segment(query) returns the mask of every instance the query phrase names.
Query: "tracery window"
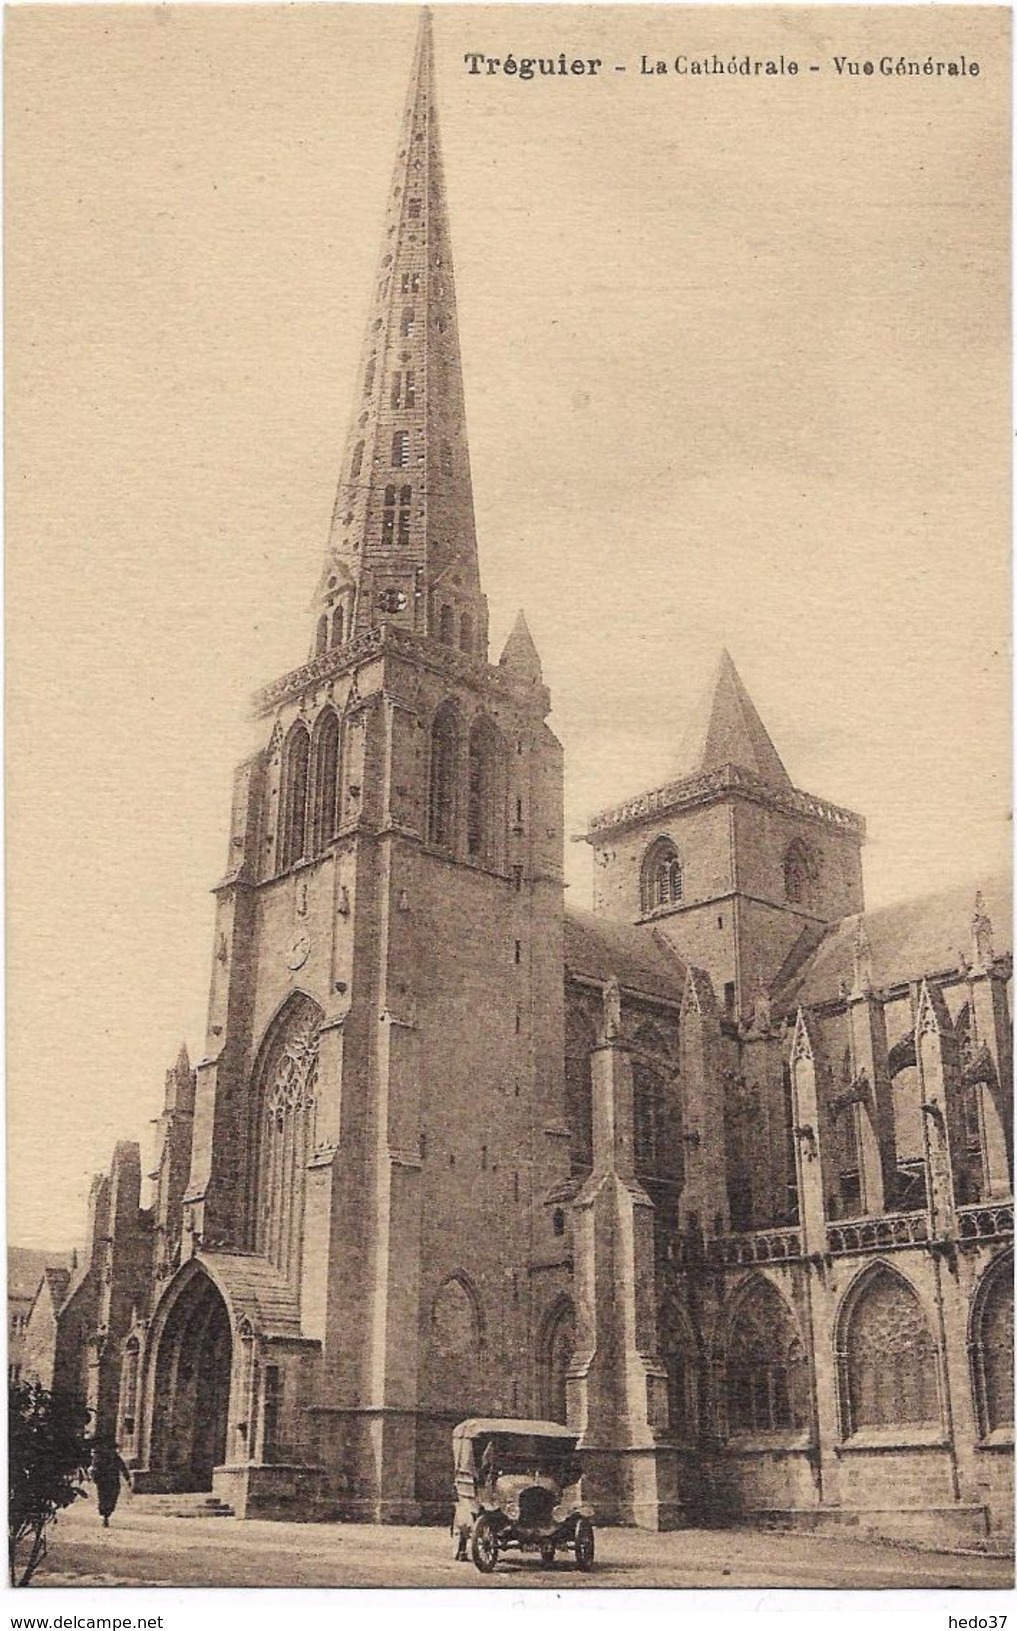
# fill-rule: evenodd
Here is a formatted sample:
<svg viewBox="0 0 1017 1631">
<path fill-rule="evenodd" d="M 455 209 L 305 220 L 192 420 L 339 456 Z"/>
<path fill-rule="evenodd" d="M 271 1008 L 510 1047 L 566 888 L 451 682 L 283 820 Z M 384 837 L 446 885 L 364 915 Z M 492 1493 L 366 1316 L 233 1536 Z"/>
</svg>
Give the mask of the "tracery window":
<svg viewBox="0 0 1017 1631">
<path fill-rule="evenodd" d="M 731 1433 L 763 1433 L 805 1428 L 808 1420 L 808 1382 L 803 1348 L 790 1310 L 772 1285 L 758 1280 L 738 1307 L 728 1337 L 725 1389 L 728 1424 Z"/>
<path fill-rule="evenodd" d="M 592 1170 L 593 1156 L 592 1117 L 592 1053 L 597 1041 L 596 1030 L 588 1016 L 574 1008 L 570 1003 L 566 1012 L 565 1047 L 565 1087 L 566 1113 L 571 1136 L 570 1149 L 570 1162 L 572 1175 L 586 1175 Z"/>
<path fill-rule="evenodd" d="M 975 1304 L 972 1326 L 972 1361 L 978 1417 L 983 1437 L 1006 1427 L 1012 1428 L 1014 1421 L 1014 1341 L 1013 1260 L 1008 1256 L 988 1270 Z"/>
<path fill-rule="evenodd" d="M 428 828 L 430 841 L 450 850 L 455 845 L 456 801 L 456 762 L 458 751 L 458 730 L 456 713 L 453 704 L 445 704 L 437 713 L 432 727 L 430 760 Z"/>
<path fill-rule="evenodd" d="M 326 708 L 317 722 L 314 735 L 314 778 L 311 847 L 311 854 L 318 854 L 333 839 L 338 824 L 339 758 L 340 731 L 338 718 L 332 708 Z"/>
<path fill-rule="evenodd" d="M 863 1429 L 938 1424 L 940 1414 L 935 1343 L 915 1292 L 897 1272 L 881 1266 L 865 1279 L 847 1310 L 840 1349 L 841 1390 L 845 1437 Z"/>
<path fill-rule="evenodd" d="M 317 620 L 315 636 L 315 655 L 320 656 L 326 651 L 328 636 L 328 614 L 322 614 Z"/>
<path fill-rule="evenodd" d="M 666 1043 L 655 1027 L 643 1025 L 633 1037 L 633 1148 L 636 1174 L 645 1178 L 679 1180 L 681 1166 L 676 1123 L 678 1110 L 676 1093 L 670 1091 L 672 1071 Z"/>
<path fill-rule="evenodd" d="M 663 907 L 680 904 L 683 898 L 684 888 L 683 870 L 676 846 L 668 838 L 658 838 L 650 847 L 644 859 L 641 877 L 641 909 L 645 914 Z"/>
<path fill-rule="evenodd" d="M 254 1249 L 292 1280 L 300 1271 L 307 1164 L 313 1152 L 321 1011 L 311 999 L 297 993 L 279 1016 L 266 1039 L 258 1069 L 259 1085 L 253 1101 L 260 1106 L 257 1179 L 255 1184 Z"/>
<path fill-rule="evenodd" d="M 280 803 L 280 827 L 278 851 L 280 869 L 286 869 L 305 856 L 306 839 L 309 759 L 310 741 L 306 727 L 298 722 L 291 730 L 284 745 Z"/>
<path fill-rule="evenodd" d="M 339 646 L 343 643 L 344 633 L 344 614 L 342 606 L 337 606 L 333 614 L 331 630 L 331 644 L 333 648 Z"/>
</svg>

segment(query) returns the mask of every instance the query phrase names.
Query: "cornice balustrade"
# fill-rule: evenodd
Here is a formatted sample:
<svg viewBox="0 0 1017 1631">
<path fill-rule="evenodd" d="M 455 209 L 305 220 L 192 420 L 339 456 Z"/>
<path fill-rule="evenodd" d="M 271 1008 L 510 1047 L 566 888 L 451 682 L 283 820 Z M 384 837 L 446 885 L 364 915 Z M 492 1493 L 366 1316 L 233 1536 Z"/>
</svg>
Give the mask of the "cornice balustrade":
<svg viewBox="0 0 1017 1631">
<path fill-rule="evenodd" d="M 802 1258 L 801 1234 L 796 1228 L 755 1231 L 717 1237 L 709 1243 L 708 1254 L 711 1259 L 729 1265 L 737 1265 L 798 1260 Z"/>
<path fill-rule="evenodd" d="M 546 688 L 534 686 L 501 668 L 393 624 L 382 624 L 344 645 L 325 652 L 256 692 L 252 699 L 252 713 L 260 717 L 307 691 L 353 669 L 383 651 L 402 655 L 450 678 L 466 682 L 482 681 L 484 687 L 517 698 L 524 693 L 529 699 L 536 689 L 543 697 L 545 714 L 550 705 Z"/>
<path fill-rule="evenodd" d="M 799 790 L 776 787 L 736 765 L 726 765 L 717 770 L 672 782 L 590 817 L 588 831 L 590 837 L 638 822 L 651 815 L 660 814 L 689 805 L 705 802 L 733 791 L 769 806 L 865 836 L 865 819 L 851 811 Z"/>
<path fill-rule="evenodd" d="M 1004 1204 L 966 1206 L 958 1209 L 958 1235 L 961 1240 L 990 1240 L 1012 1236 L 1014 1231 L 1014 1218 L 1012 1201 Z"/>
<path fill-rule="evenodd" d="M 889 1247 L 928 1243 L 930 1236 L 929 1216 L 924 1210 L 854 1220 L 827 1225 L 827 1250 L 834 1255 L 884 1250 Z"/>
</svg>

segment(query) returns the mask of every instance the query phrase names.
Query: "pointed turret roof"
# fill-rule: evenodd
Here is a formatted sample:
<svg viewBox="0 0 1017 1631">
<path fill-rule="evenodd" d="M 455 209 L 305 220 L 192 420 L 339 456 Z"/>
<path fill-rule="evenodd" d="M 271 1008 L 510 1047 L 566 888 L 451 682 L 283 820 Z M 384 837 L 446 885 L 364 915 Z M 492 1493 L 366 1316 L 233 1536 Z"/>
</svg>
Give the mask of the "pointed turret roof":
<svg viewBox="0 0 1017 1631">
<path fill-rule="evenodd" d="M 486 658 L 486 608 L 480 586 L 446 195 L 435 100 L 431 14 L 422 12 L 389 198 L 379 263 L 325 563 L 315 599 L 316 645 L 339 644 L 384 621 L 443 639 Z"/>
<path fill-rule="evenodd" d="M 537 684 L 542 683 L 542 668 L 540 659 L 524 614 L 520 609 L 499 660 L 499 665 L 520 678 Z"/>
<path fill-rule="evenodd" d="M 702 697 L 685 735 L 680 752 L 680 774 L 690 775 L 713 771 L 730 764 L 751 772 L 772 786 L 791 788 L 791 780 L 728 652 L 723 649 L 713 681 Z"/>
</svg>

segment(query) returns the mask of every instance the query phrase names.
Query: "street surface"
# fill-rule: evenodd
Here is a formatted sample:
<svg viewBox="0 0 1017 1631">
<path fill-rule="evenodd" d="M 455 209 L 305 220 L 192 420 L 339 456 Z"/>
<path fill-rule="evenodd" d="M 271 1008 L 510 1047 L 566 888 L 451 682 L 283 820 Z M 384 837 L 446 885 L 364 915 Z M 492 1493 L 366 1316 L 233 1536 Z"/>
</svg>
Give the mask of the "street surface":
<svg viewBox="0 0 1017 1631">
<path fill-rule="evenodd" d="M 491 1576 L 482 1577 L 472 1565 L 452 1562 L 450 1537 L 439 1529 L 167 1517 L 143 1511 L 143 1503 L 123 1499 L 107 1531 L 102 1528 L 92 1501 L 76 1503 L 51 1531 L 49 1550 L 32 1586 L 422 1587 L 537 1588 L 629 1587 L 970 1588 L 1008 1589 L 1013 1583 L 1013 1562 L 1005 1557 L 936 1553 L 888 1546 L 860 1538 L 844 1539 L 778 1532 L 686 1530 L 657 1535 L 625 1528 L 597 1531 L 597 1563 L 589 1576 L 577 1573 L 569 1555 L 546 1570 L 535 1557 L 509 1553 Z"/>
</svg>

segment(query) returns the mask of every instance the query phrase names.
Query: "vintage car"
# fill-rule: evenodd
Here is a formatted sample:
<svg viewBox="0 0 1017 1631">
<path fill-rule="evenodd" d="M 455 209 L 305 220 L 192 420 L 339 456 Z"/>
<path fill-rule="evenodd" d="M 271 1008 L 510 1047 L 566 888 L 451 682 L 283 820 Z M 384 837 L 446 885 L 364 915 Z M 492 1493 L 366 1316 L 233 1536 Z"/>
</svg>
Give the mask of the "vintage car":
<svg viewBox="0 0 1017 1631">
<path fill-rule="evenodd" d="M 575 1455 L 578 1433 L 560 1424 L 541 1420 L 488 1419 L 465 1420 L 453 1430 L 456 1505 L 453 1527 L 457 1559 L 471 1558 L 480 1572 L 493 1571 L 500 1553 L 512 1549 L 537 1552 L 545 1565 L 552 1565 L 557 1551 L 573 1551 L 577 1568 L 586 1572 L 593 1566 L 595 1546 L 592 1508 L 582 1502 L 581 1473 Z"/>
</svg>

